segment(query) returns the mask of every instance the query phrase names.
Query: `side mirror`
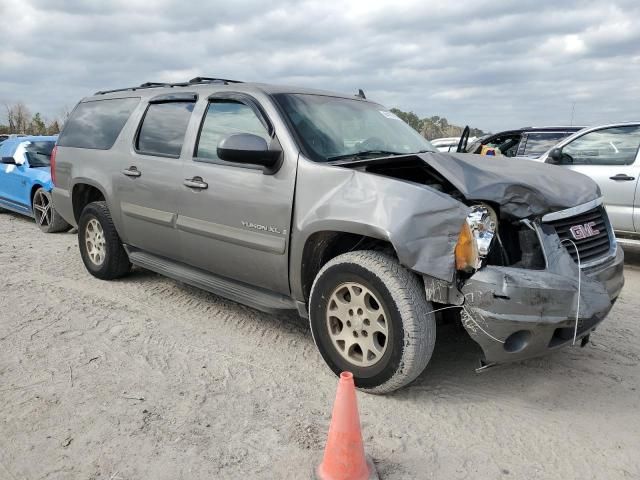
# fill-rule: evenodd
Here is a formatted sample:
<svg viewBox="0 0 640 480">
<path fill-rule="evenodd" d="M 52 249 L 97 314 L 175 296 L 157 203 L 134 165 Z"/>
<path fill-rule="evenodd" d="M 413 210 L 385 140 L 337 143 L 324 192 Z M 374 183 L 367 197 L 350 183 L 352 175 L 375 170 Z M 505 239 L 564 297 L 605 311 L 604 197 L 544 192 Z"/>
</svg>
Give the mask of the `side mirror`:
<svg viewBox="0 0 640 480">
<path fill-rule="evenodd" d="M 563 157 L 562 150 L 559 148 L 553 148 L 549 153 L 548 157 L 550 161 L 550 163 L 558 164 L 562 163 Z"/>
<path fill-rule="evenodd" d="M 15 165 L 16 165 L 16 161 L 15 161 L 14 157 L 2 157 L 2 164 Z"/>
<path fill-rule="evenodd" d="M 245 133 L 230 135 L 222 139 L 218 145 L 217 150 L 217 154 L 220 159 L 231 162 L 246 164 L 259 165 L 264 167 L 264 172 L 268 174 L 275 173 L 280 166 L 281 150 L 270 149 L 265 139 L 257 135 Z"/>
</svg>

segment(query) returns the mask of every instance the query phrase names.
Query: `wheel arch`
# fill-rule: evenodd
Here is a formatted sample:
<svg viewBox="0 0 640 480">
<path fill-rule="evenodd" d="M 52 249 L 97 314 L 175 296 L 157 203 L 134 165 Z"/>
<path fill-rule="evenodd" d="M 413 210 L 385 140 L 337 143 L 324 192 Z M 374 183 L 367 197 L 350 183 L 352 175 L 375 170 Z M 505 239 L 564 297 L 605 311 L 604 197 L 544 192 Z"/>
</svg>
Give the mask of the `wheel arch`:
<svg viewBox="0 0 640 480">
<path fill-rule="evenodd" d="M 389 239 L 383 235 L 376 236 L 364 233 L 358 229 L 343 230 L 320 230 L 311 234 L 306 238 L 302 252 L 302 256 L 298 273 L 299 277 L 298 285 L 300 298 L 304 303 L 308 302 L 310 291 L 317 274 L 327 262 L 344 253 L 355 250 L 370 250 L 383 251 L 397 258 L 397 254 Z"/>
<path fill-rule="evenodd" d="M 107 196 L 105 194 L 104 190 L 99 186 L 88 180 L 82 180 L 74 183 L 71 192 L 74 220 L 75 218 L 76 224 L 79 220 L 80 215 L 85 206 L 90 203 L 96 201 L 106 201 Z"/>
<path fill-rule="evenodd" d="M 41 188 L 46 189 L 44 185 L 41 184 L 36 182 L 31 187 L 29 199 L 31 208 L 33 209 L 33 201 L 37 190 Z"/>
</svg>

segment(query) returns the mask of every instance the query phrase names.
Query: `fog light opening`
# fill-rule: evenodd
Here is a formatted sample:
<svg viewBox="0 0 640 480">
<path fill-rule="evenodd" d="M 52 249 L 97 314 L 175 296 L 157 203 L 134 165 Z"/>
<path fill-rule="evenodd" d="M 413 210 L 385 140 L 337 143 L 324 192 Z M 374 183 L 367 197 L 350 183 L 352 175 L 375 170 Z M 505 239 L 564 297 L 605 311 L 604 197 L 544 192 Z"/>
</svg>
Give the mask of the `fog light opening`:
<svg viewBox="0 0 640 480">
<path fill-rule="evenodd" d="M 521 351 L 526 348 L 532 335 L 529 330 L 521 330 L 512 334 L 505 340 L 504 347 L 505 351 L 512 353 L 516 353 Z"/>
</svg>

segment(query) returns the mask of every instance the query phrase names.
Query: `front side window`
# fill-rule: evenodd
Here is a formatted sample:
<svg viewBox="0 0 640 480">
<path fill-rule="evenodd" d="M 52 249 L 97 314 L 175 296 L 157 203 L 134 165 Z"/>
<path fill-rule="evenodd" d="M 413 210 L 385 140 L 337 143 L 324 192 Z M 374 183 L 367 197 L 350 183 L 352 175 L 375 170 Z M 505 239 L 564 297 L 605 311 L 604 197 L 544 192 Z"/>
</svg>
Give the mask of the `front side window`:
<svg viewBox="0 0 640 480">
<path fill-rule="evenodd" d="M 125 98 L 90 101 L 78 104 L 67 121 L 58 141 L 58 146 L 71 147 L 108 150 L 112 147 L 131 114 L 140 101 L 139 97 Z"/>
<path fill-rule="evenodd" d="M 269 143 L 271 137 L 266 127 L 250 106 L 235 100 L 227 99 L 210 102 L 203 123 L 195 156 L 200 159 L 219 160 L 217 153 L 217 146 L 223 138 L 230 135 L 240 133 L 250 133 L 262 137 Z"/>
<path fill-rule="evenodd" d="M 588 133 L 574 140 L 562 148 L 563 159 L 562 163 L 576 165 L 625 165 L 632 164 L 635 160 L 640 143 L 640 126 L 623 126 L 602 129 Z"/>
<path fill-rule="evenodd" d="M 162 156 L 179 157 L 188 125 L 195 103 L 191 101 L 184 102 L 150 103 L 141 125 L 136 143 L 136 149 L 139 153 Z"/>
<path fill-rule="evenodd" d="M 296 133 L 304 151 L 312 160 L 320 162 L 355 159 L 359 158 L 425 152 L 436 152 L 435 148 L 417 132 L 398 117 L 378 104 L 347 98 L 305 94 L 279 94 L 274 96 L 281 107 L 289 123 Z"/>
</svg>

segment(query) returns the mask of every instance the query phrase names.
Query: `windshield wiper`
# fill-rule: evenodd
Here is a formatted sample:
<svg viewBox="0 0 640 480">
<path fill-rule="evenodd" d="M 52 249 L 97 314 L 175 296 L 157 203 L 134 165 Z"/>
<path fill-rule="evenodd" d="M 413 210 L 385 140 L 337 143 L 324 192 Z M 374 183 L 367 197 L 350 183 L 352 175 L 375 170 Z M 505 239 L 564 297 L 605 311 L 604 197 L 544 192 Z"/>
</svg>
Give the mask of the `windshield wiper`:
<svg viewBox="0 0 640 480">
<path fill-rule="evenodd" d="M 400 152 L 380 150 L 367 150 L 353 153 L 335 156 L 329 157 L 328 156 L 327 161 L 331 162 L 346 159 L 362 159 L 367 158 L 373 155 L 389 156 L 400 155 L 404 155 L 404 153 Z"/>
</svg>

